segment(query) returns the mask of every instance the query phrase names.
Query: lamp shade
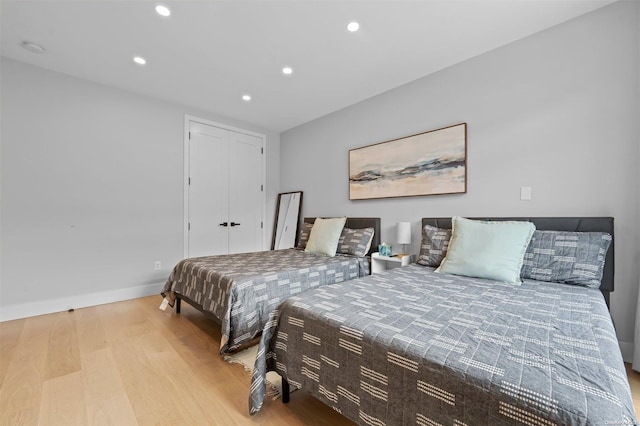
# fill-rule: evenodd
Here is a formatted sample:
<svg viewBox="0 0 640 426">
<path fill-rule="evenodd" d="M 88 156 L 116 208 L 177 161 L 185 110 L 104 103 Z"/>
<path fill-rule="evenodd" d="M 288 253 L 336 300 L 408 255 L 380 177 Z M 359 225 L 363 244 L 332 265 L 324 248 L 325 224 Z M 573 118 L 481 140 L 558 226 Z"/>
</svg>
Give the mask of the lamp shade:
<svg viewBox="0 0 640 426">
<path fill-rule="evenodd" d="M 397 233 L 396 242 L 399 244 L 411 244 L 411 222 L 397 222 Z"/>
</svg>

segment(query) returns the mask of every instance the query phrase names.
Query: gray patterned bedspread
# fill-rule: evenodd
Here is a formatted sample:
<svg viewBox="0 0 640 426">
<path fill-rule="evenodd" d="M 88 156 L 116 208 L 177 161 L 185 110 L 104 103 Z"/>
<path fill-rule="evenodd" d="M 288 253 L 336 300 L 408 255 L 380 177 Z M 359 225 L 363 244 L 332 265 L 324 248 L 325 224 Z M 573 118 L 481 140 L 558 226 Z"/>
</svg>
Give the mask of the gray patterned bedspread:
<svg viewBox="0 0 640 426">
<path fill-rule="evenodd" d="M 176 294 L 185 296 L 199 304 L 206 311 L 212 314 L 221 321 L 222 328 L 221 353 L 233 350 L 255 337 L 261 332 L 271 312 L 284 300 L 290 296 L 321 285 L 337 283 L 369 274 L 368 259 L 345 255 L 330 257 L 297 249 L 280 250 L 233 254 L 184 259 L 175 266 L 163 288 L 162 293 L 173 307 Z"/>
<path fill-rule="evenodd" d="M 326 286 L 289 299 L 274 312 L 262 335 L 252 379 L 249 406 L 252 415 L 261 408 L 265 390 L 264 376 L 267 370 L 279 372 L 293 386 L 302 388 L 347 417 L 362 425 L 614 425 L 637 424 L 628 382 L 613 325 L 602 295 L 599 290 L 562 284 L 528 281 L 517 287 L 491 281 L 436 273 L 429 267 L 411 265 L 342 284 Z"/>
</svg>

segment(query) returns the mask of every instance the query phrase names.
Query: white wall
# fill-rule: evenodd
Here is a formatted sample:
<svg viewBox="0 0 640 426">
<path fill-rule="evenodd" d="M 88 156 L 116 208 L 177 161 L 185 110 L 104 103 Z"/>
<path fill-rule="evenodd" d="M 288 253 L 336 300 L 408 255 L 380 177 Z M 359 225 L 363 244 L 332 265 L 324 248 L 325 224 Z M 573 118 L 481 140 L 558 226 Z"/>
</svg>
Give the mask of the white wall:
<svg viewBox="0 0 640 426">
<path fill-rule="evenodd" d="M 638 350 L 634 350 L 633 355 L 633 369 L 640 372 L 640 295 L 639 293 L 636 305 L 636 312 L 634 349 L 639 348 Z M 636 208 L 638 213 L 638 226 L 640 230 L 640 185 L 638 185 L 638 196 Z M 637 59 L 640 68 L 640 28 L 638 28 L 637 35 L 638 41 L 637 50 L 638 48 Z M 640 71 L 637 75 L 638 81 L 636 88 L 636 93 L 639 98 L 640 96 Z M 636 235 L 637 244 L 640 248 L 640 231 Z M 637 12 L 638 20 L 640 23 L 640 7 L 637 7 Z M 639 253 L 635 260 L 635 263 L 640 263 L 640 253 Z M 638 149 L 638 164 L 640 164 L 640 149 Z M 638 284 L 640 289 L 640 274 L 638 277 Z M 640 120 L 638 120 L 637 124 L 640 129 Z"/>
<path fill-rule="evenodd" d="M 267 220 L 265 234 L 265 248 L 270 247 L 276 196 L 279 184 L 279 134 L 197 110 L 152 99 L 3 58 L 1 72 L 1 252 L 0 319 L 9 319 L 158 293 L 174 265 L 183 255 L 183 134 L 185 113 L 266 135 L 267 175 Z M 154 271 L 155 260 L 162 261 L 162 271 Z"/>
<path fill-rule="evenodd" d="M 638 3 L 620 2 L 482 55 L 283 133 L 281 137 L 281 190 L 304 190 L 303 215 L 378 216 L 382 218 L 382 239 L 393 243 L 393 229 L 396 221 L 413 221 L 413 253 L 419 250 L 419 219 L 425 216 L 615 216 L 616 248 L 616 289 L 612 296 L 612 313 L 626 359 L 633 339 L 634 318 L 638 287 L 639 266 L 638 160 L 640 103 L 638 93 Z M 348 153 L 349 149 L 455 124 L 468 122 L 468 190 L 467 194 L 357 201 L 348 201 Z M 532 186 L 532 201 L 519 201 L 520 186 Z"/>
</svg>

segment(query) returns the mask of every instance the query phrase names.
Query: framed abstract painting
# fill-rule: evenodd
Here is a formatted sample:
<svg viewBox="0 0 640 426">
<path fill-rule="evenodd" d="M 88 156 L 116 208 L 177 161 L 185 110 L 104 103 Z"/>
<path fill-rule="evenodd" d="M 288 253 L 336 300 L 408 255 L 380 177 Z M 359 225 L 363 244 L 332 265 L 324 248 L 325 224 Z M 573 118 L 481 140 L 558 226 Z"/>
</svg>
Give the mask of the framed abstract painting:
<svg viewBox="0 0 640 426">
<path fill-rule="evenodd" d="M 466 155 L 467 123 L 461 123 L 456 125 L 349 150 L 349 200 L 448 194 L 466 193 L 467 169 Z"/>
</svg>

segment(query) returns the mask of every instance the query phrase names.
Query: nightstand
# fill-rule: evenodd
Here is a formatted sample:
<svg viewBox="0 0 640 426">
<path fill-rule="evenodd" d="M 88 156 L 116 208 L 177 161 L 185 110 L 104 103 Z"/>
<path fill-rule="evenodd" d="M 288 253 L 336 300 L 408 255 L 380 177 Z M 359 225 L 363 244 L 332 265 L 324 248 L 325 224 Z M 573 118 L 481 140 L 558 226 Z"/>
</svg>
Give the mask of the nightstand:
<svg viewBox="0 0 640 426">
<path fill-rule="evenodd" d="M 383 272 L 383 271 L 397 267 L 405 266 L 410 264 L 413 255 L 405 255 L 402 257 L 393 256 L 393 257 L 386 256 L 382 256 L 377 252 L 371 254 L 371 273 L 373 274 Z"/>
</svg>

